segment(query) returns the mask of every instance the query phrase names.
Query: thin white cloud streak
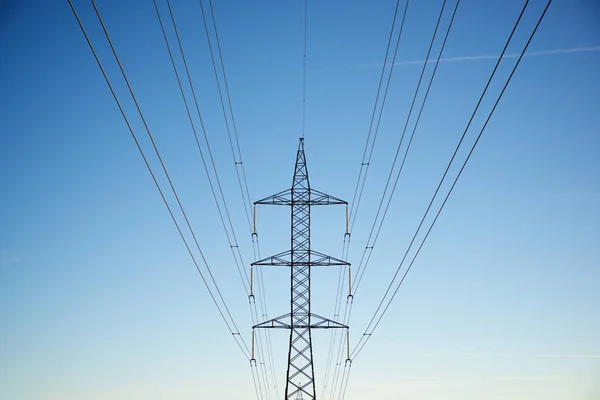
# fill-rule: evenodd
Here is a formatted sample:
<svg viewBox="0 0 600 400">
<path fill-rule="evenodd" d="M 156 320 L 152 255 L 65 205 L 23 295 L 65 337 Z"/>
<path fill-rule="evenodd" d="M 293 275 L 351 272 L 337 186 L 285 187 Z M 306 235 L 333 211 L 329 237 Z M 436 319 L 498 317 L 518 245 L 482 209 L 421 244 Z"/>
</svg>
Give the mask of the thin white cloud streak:
<svg viewBox="0 0 600 400">
<path fill-rule="evenodd" d="M 590 52 L 595 52 L 600 51 L 600 46 L 590 46 L 586 47 L 577 47 L 566 49 L 558 49 L 538 51 L 526 53 L 524 57 L 531 57 L 555 55 L 566 54 Z M 439 63 L 444 62 L 448 63 L 451 62 L 471 61 L 486 60 L 497 60 L 500 55 L 477 55 L 475 56 L 462 56 L 441 58 Z M 399 61 L 395 63 L 394 66 L 400 66 L 421 65 L 426 61 L 422 59 L 420 60 Z M 506 54 L 502 57 L 503 59 L 516 58 L 520 56 L 519 52 L 512 54 Z M 358 67 L 360 68 L 381 67 L 382 64 L 373 64 L 369 65 L 365 65 Z M 427 63 L 435 63 L 437 59 L 428 59 Z"/>
<path fill-rule="evenodd" d="M 527 374 L 523 375 L 510 375 L 488 376 L 483 379 L 498 381 L 511 381 L 548 380 L 564 379 L 566 376 L 555 374 Z"/>
<path fill-rule="evenodd" d="M 559 353 L 543 353 L 539 354 L 533 353 L 500 353 L 459 352 L 455 353 L 437 353 L 403 354 L 407 357 L 411 356 L 416 357 L 485 357 L 520 358 L 539 358 L 562 359 L 596 359 L 600 360 L 600 354 L 570 353 L 561 354 Z"/>
<path fill-rule="evenodd" d="M 497 381 L 499 380 L 504 381 L 543 380 L 549 380 L 561 378 L 565 378 L 565 375 L 553 374 L 524 374 L 520 375 L 501 375 L 479 376 L 462 377 L 452 376 L 451 377 L 445 376 L 416 376 L 397 379 L 396 382 L 409 383 L 438 383 L 446 381 L 457 382 L 463 381 L 468 382 L 492 380 Z"/>
</svg>

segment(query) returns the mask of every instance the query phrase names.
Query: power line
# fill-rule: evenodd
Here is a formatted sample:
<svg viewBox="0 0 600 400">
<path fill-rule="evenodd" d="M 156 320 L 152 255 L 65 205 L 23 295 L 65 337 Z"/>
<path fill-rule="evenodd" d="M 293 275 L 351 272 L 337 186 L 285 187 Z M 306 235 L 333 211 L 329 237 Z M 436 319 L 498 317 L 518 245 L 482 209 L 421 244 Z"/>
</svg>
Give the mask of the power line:
<svg viewBox="0 0 600 400">
<path fill-rule="evenodd" d="M 184 65 L 189 84 L 192 92 L 197 113 L 202 125 L 204 136 L 217 182 L 219 190 L 231 231 L 233 242 L 227 229 L 219 203 L 217 198 L 209 171 L 200 145 L 195 127 L 176 66 L 156 1 L 154 3 L 156 12 L 171 61 L 177 80 L 187 113 L 202 160 L 203 164 L 211 189 L 223 228 L 224 229 L 235 264 L 248 296 L 249 290 L 244 278 L 248 279 L 242 272 L 242 268 L 240 262 L 244 264 L 242 255 L 240 250 L 222 189 L 206 133 L 197 101 L 197 99 L 187 64 L 184 52 L 171 6 L 169 0 L 167 0 L 167 4 L 171 21 L 175 32 L 180 52 Z M 267 383 L 267 379 L 263 368 L 258 368 L 262 374 L 263 378 Z M 221 96 L 221 103 L 225 117 L 225 107 Z M 262 341 L 259 337 L 260 348 L 262 351 Z M 213 56 L 213 65 L 216 75 L 216 69 Z M 210 47 L 210 41 L 207 30 L 207 37 Z M 270 392 L 267 391 L 267 397 L 270 398 Z M 206 21 L 204 20 L 206 29 Z M 219 94 L 221 94 L 219 86 Z M 237 250 L 237 257 L 235 249 Z M 228 124 L 227 129 L 229 130 Z"/>
<path fill-rule="evenodd" d="M 249 350 L 246 344 L 239 334 L 239 330 L 236 325 L 213 278 L 213 282 L 225 309 L 231 321 L 228 321 L 226 317 L 202 272 L 173 213 L 143 150 L 118 98 L 102 64 L 75 8 L 71 0 L 67 0 L 90 49 L 97 63 L 113 97 L 121 113 L 139 151 L 158 191 L 162 199 L 191 258 L 220 315 L 244 356 L 248 359 Z M 113 51 L 116 57 L 116 53 L 101 18 L 98 10 L 94 2 L 92 1 L 94 8 Z M 198 244 L 198 249 L 207 268 L 210 274 L 210 269 Z M 145 121 L 138 105 L 138 110 L 145 125 Z M 173 192 L 177 196 L 172 183 L 169 178 Z M 137 102 L 131 90 L 132 97 L 137 106 Z M 179 204 L 183 215 L 185 215 L 180 202 Z M 131 89 L 125 75 L 124 77 L 128 86 Z M 117 57 L 117 61 L 122 71 L 122 67 Z"/>
<path fill-rule="evenodd" d="M 393 38 L 401 0 L 397 0 L 394 11 L 390 31 L 374 104 L 360 168 L 354 192 L 348 217 L 353 219 L 348 234 L 344 236 L 344 242 L 342 250 L 342 259 L 347 259 L 353 227 L 365 182 L 370 162 L 372 150 L 367 161 L 367 155 L 371 136 L 373 132 L 373 127 L 380 97 Z M 403 13 L 401 24 L 396 42 L 391 68 L 388 77 L 386 85 L 385 93 L 381 107 L 385 104 L 385 100 L 387 96 L 387 90 L 389 86 L 406 16 L 409 0 L 407 0 Z M 329 363 L 333 354 L 337 337 L 337 332 L 332 332 L 332 339 L 328 352 L 328 365 L 322 390 L 325 395 L 329 377 Z M 343 284 L 345 280 L 345 275 L 340 275 L 338 279 L 338 287 L 334 309 L 334 315 L 337 319 L 341 306 L 341 300 Z M 331 397 L 334 397 L 335 384 L 339 371 L 339 360 L 334 369 L 334 383 Z M 372 146 L 374 146 L 378 130 L 375 130 Z M 360 188 L 360 194 L 358 202 L 356 200 Z M 340 336 L 340 349 L 342 341 Z M 348 298 L 345 306 L 348 306 Z M 343 321 L 344 324 L 348 321 Z"/>
<path fill-rule="evenodd" d="M 405 135 L 421 85 L 422 81 L 428 62 L 438 31 L 444 12 L 446 4 L 446 0 L 444 0 L 438 16 L 418 82 L 404 127 L 390 171 L 373 224 L 356 273 L 357 278 L 352 282 L 350 291 L 353 296 L 347 300 L 344 313 L 348 320 L 343 320 L 346 325 L 351 315 L 354 296 L 366 269 L 389 207 L 392 198 L 395 191 L 399 176 L 401 172 L 409 150 L 425 104 L 436 72 L 439 64 L 439 60 L 443 53 L 460 1 L 458 0 L 455 6 L 452 16 L 448 25 L 444 39 L 438 55 L 436 64 L 430 79 L 419 113 L 415 127 L 412 132 L 400 169 L 396 178 L 394 186 L 390 196 L 378 229 L 373 241 L 371 241 L 391 179 Z M 336 366 L 336 379 L 341 360 L 341 346 L 342 342 L 340 341 Z M 367 149 L 365 146 L 365 153 Z"/>
<path fill-rule="evenodd" d="M 233 143 L 230 126 L 223 96 L 223 90 L 219 80 L 219 76 L 216 63 L 204 6 L 201 0 L 199 0 L 201 14 L 217 87 L 222 111 L 224 118 L 234 164 L 243 205 L 245 210 L 255 255 L 256 259 L 260 258 L 260 248 L 257 235 L 254 235 L 248 212 L 248 208 L 244 194 L 248 195 L 248 202 L 250 202 L 250 198 L 245 170 L 242 160 L 242 156 L 229 89 L 218 33 L 215 15 L 211 0 L 209 0 L 210 10 L 221 68 L 229 113 L 231 117 L 231 125 L 234 132 L 237 151 L 237 156 Z M 258 290 L 261 306 L 262 316 L 267 319 L 266 297 L 262 283 L 262 270 L 257 275 Z M 270 360 L 269 365 L 272 378 L 276 381 L 271 348 L 270 334 L 267 332 L 266 336 L 267 346 L 266 344 L 267 352 L 265 358 Z M 251 290 L 249 294 L 250 300 L 251 314 L 257 318 L 253 320 L 253 324 L 258 323 L 258 312 L 256 308 L 256 302 Z M 263 335 L 259 332 L 258 334 L 259 354 L 264 354 L 263 341 Z M 261 363 L 264 378 L 268 387 L 271 388 L 268 381 L 265 364 Z M 251 312 L 254 306 L 254 313 Z M 267 395 L 270 397 L 270 390 Z M 242 173 L 240 176 L 240 168 Z"/>
<path fill-rule="evenodd" d="M 209 181 L 214 199 L 232 252 L 236 249 L 241 263 L 244 264 L 235 233 L 227 204 L 225 198 L 206 131 L 200 110 L 196 94 L 189 70 L 177 27 L 171 7 L 170 0 L 166 0 L 170 17 L 174 30 L 187 78 L 191 91 L 196 111 L 201 124 L 202 131 L 205 141 L 220 196 L 228 223 L 231 230 L 231 236 L 233 240 L 231 240 L 223 219 L 219 203 L 214 190 L 212 182 L 201 147 L 199 143 L 196 130 L 193 129 L 194 134 L 199 152 L 201 156 L 206 174 Z M 235 263 L 248 295 L 248 287 L 249 283 L 248 276 L 242 270 L 234 254 Z M 190 122 L 193 125 L 187 102 L 188 101 L 184 101 Z M 161 28 L 168 46 L 168 41 L 161 21 Z M 156 4 L 156 0 L 154 0 L 156 10 L 160 21 L 160 16 Z M 173 67 L 179 81 L 178 73 L 173 62 Z M 185 98 L 183 91 L 181 95 Z"/>
<path fill-rule="evenodd" d="M 388 293 L 404 262 L 435 198 L 452 162 L 469 127 L 502 58 L 524 13 L 529 1 L 526 2 L 512 31 L 500 57 L 485 88 L 464 132 L 451 160 L 422 220 L 392 280 L 388 289 L 359 342 L 352 353 L 354 360 L 362 350 L 370 338 L 382 319 L 415 261 L 438 218 L 463 171 L 480 139 L 515 72 L 535 34 L 553 0 L 549 0 L 546 5 L 523 49 L 509 76 L 495 102 L 488 116 L 449 190 L 437 213 L 405 272 L 374 326 L 371 326 Z"/>
<path fill-rule="evenodd" d="M 338 396 L 338 400 L 343 400 L 344 396 L 345 398 L 346 390 L 348 385 L 349 377 L 351 369 L 352 364 L 348 362 L 347 366 L 347 370 L 345 366 L 345 379 L 342 379 L 342 382 L 340 388 L 340 392 Z"/>
<path fill-rule="evenodd" d="M 205 264 L 214 285 L 227 313 L 232 321 L 234 321 L 220 291 L 209 266 L 202 252 L 190 222 L 175 189 L 172 181 L 161 156 L 147 123 L 144 117 L 138 102 L 124 70 L 100 13 L 96 5 L 95 0 L 91 0 L 94 10 L 117 63 L 120 71 L 128 88 L 130 94 L 150 139 L 156 154 L 174 195 L 191 234 Z"/>
<path fill-rule="evenodd" d="M 217 68 L 213 50 L 207 21 L 203 4 L 201 0 L 199 0 L 204 29 L 209 49 L 214 74 L 219 96 L 222 111 L 225 123 L 226 130 L 228 137 L 238 181 L 239 186 L 242 196 L 243 204 L 247 219 L 249 229 L 252 230 L 250 218 L 240 174 L 237 167 L 238 163 L 238 157 L 235 152 L 229 121 L 226 109 L 221 86 L 218 76 Z M 229 103 L 230 112 L 233 119 L 233 112 L 229 95 L 228 87 L 226 90 Z M 222 72 L 224 77 L 226 77 L 224 67 L 222 67 Z M 222 63 L 222 57 L 219 49 L 219 55 Z M 213 13 L 213 24 L 215 21 Z M 237 139 L 237 129 L 236 131 L 236 141 Z M 239 149 L 239 140 L 238 142 L 238 151 Z M 246 183 L 246 191 L 247 189 L 247 181 Z M 211 6 L 211 13 L 212 11 L 212 4 Z M 215 26 L 215 33 L 216 31 L 216 24 Z"/>
<path fill-rule="evenodd" d="M 392 37 L 397 15 L 400 0 L 398 0 L 396 8 L 387 48 L 375 102 L 368 133 L 367 139 L 355 190 L 353 196 L 350 212 L 350 232 L 352 232 L 362 197 L 377 136 L 390 84 L 402 34 L 410 0 L 406 1 L 398 36 L 396 42 L 394 53 L 390 67 L 377 121 L 374 133 L 372 130 L 382 83 L 390 47 L 390 42 Z M 367 152 L 369 145 L 369 140 L 373 132 L 373 140 L 367 157 Z M 364 168 L 364 174 L 362 173 Z"/>
<path fill-rule="evenodd" d="M 242 172 L 242 177 L 244 184 L 247 202 L 252 210 L 252 202 L 249 192 L 247 178 L 243 161 L 241 149 L 239 141 L 239 137 L 235 120 L 226 72 L 219 38 L 215 15 L 212 3 L 212 0 L 209 0 L 209 4 L 215 35 L 221 68 L 228 105 L 230 112 L 233 130 L 235 138 L 236 146 L 238 153 L 238 157 L 236 161 L 235 153 L 230 137 L 230 142 L 234 159 L 234 162 L 236 166 L 236 171 L 238 178 L 238 182 L 240 181 L 240 177 L 238 167 L 239 166 Z M 248 227 L 252 233 L 252 224 L 248 209 L 244 203 L 248 223 Z M 242 198 L 244 198 L 244 192 L 242 189 Z M 201 6 L 202 4 L 201 0 L 199 0 Z"/>
<path fill-rule="evenodd" d="M 253 380 L 257 399 L 262 399 L 263 397 L 263 392 L 262 388 L 258 374 L 256 363 L 251 361 L 250 364 L 252 372 Z"/>
<path fill-rule="evenodd" d="M 446 5 L 446 0 L 444 0 L 434 31 L 427 54 L 425 58 L 418 83 L 394 158 L 387 180 L 366 245 L 364 250 L 356 273 L 357 279 L 354 280 L 352 290 L 353 294 L 355 295 L 364 275 L 364 273 L 369 262 L 381 230 L 394 194 L 415 134 L 435 76 L 460 3 L 460 0 L 456 2 L 450 21 L 431 76 L 415 123 L 408 144 L 407 145 L 388 200 L 373 241 L 371 242 L 385 198 L 405 135 L 426 68 L 437 33 L 438 28 Z"/>
<path fill-rule="evenodd" d="M 348 234 L 344 238 L 344 246 L 342 250 L 342 259 L 346 259 L 343 254 L 345 249 L 347 257 L 349 250 L 351 236 L 367 176 L 373 149 L 377 137 L 379 124 L 387 96 L 387 92 L 389 87 L 406 17 L 409 1 L 407 0 L 404 9 L 390 69 L 388 75 L 380 110 L 379 116 L 375 131 L 373 132 L 373 127 L 378 106 L 393 38 L 400 5 L 400 0 L 398 0 L 395 7 L 387 45 L 372 113 L 363 155 L 351 204 L 349 215 L 351 221 Z M 336 384 L 339 376 L 339 371 L 341 364 L 341 360 L 343 337 L 339 336 L 338 355 L 337 355 L 334 369 L 331 396 L 332 400 L 335 395 Z M 341 304 L 338 300 L 341 295 L 341 290 L 336 298 L 335 313 L 338 316 Z M 330 345 L 328 359 L 331 360 L 335 346 L 336 337 L 334 336 L 332 345 Z M 347 315 L 349 298 L 347 298 L 345 307 L 343 324 L 347 324 L 346 315 Z M 326 377 L 323 388 L 324 394 L 327 386 L 329 369 L 327 370 Z M 338 288 L 342 288 L 345 275 L 338 280 Z M 369 151 L 370 138 L 373 133 L 373 139 L 371 146 L 371 151 Z M 337 336 L 337 331 L 332 334 Z"/>
<path fill-rule="evenodd" d="M 200 145 L 196 129 L 185 94 L 181 80 L 178 73 L 172 51 L 168 41 L 166 33 L 158 7 L 156 0 L 154 0 L 154 5 L 161 29 L 173 68 L 174 69 L 180 93 L 182 97 L 189 121 L 193 131 L 196 144 L 200 153 L 203 165 L 208 178 L 209 185 L 217 206 L 217 210 L 222 224 L 224 228 L 230 248 L 236 261 L 236 266 L 241 280 L 247 292 L 247 287 L 244 280 L 243 274 L 239 266 L 234 250 L 234 246 L 225 225 L 224 217 L 217 199 L 214 187 L 203 152 Z"/>
<path fill-rule="evenodd" d="M 340 384 L 340 391 L 342 388 L 342 384 L 346 372 L 346 368 L 350 365 L 351 361 L 349 355 L 345 362 L 343 358 L 344 350 L 344 342 L 341 336 L 338 345 L 338 350 L 336 360 L 336 367 L 334 372 L 333 389 L 332 393 L 330 394 L 330 398 L 333 400 L 335 397 L 337 385 L 338 380 L 341 379 Z M 353 301 L 353 296 L 348 296 L 344 309 L 343 324 L 348 325 L 352 309 Z M 341 365 L 344 365 L 344 368 L 341 377 L 340 376 Z"/>
<path fill-rule="evenodd" d="M 240 264 L 244 265 L 243 258 L 237 240 L 220 182 L 202 119 L 193 84 L 178 31 L 172 8 L 169 0 L 167 0 L 167 4 L 169 11 L 169 15 L 172 23 L 190 87 L 194 98 L 197 114 L 202 124 L 202 128 L 219 191 L 231 232 L 231 236 L 226 226 L 220 206 L 204 156 L 198 140 L 197 133 L 195 127 L 176 66 L 173 56 L 156 1 L 154 1 L 155 9 L 174 70 L 187 113 L 202 160 L 205 171 L 208 178 L 213 196 L 237 269 L 248 296 L 252 295 L 251 294 L 246 284 L 247 276 L 241 272 L 243 268 Z M 210 42 L 210 37 L 202 3 L 200 3 L 206 34 L 209 45 L 213 67 L 218 86 L 221 103 L 231 144 L 231 137 L 224 103 L 218 78 L 215 60 Z M 260 362 L 261 366 L 257 368 L 259 372 L 258 378 L 260 383 L 261 376 L 265 383 L 264 391 L 267 395 L 270 400 L 270 392 L 268 389 L 268 378 L 265 370 L 264 363 Z M 252 313 L 252 307 L 256 307 L 254 302 L 250 300 L 250 306 L 253 323 L 258 322 L 255 318 L 255 313 Z M 259 335 L 259 352 L 263 354 L 262 335 Z"/>
<path fill-rule="evenodd" d="M 333 330 L 331 334 L 327 357 L 325 374 L 322 389 L 322 397 L 325 396 L 328 385 L 332 362 L 334 361 L 333 357 L 335 348 L 338 342 L 338 336 L 340 345 L 343 343 L 343 333 L 337 330 Z M 342 300 L 346 274 L 345 274 L 343 269 L 340 269 L 338 278 L 338 282 L 336 292 L 336 296 L 333 319 L 338 320 L 341 307 L 341 300 Z M 344 235 L 344 240 L 341 259 L 346 261 L 347 257 L 347 251 L 349 247 L 350 234 Z M 343 323 L 347 325 L 347 320 Z M 335 376 L 335 370 L 334 372 L 334 378 Z"/>
<path fill-rule="evenodd" d="M 377 92 L 373 109 L 365 147 L 363 153 L 360 170 L 352 200 L 350 214 L 352 215 L 354 211 L 356 196 L 358 192 L 363 170 L 365 166 L 365 162 L 370 140 L 374 120 L 384 77 L 386 68 L 394 30 L 397 17 L 397 13 L 400 5 L 400 0 L 398 0 L 396 4 L 391 27 L 385 55 L 380 76 Z"/>
</svg>

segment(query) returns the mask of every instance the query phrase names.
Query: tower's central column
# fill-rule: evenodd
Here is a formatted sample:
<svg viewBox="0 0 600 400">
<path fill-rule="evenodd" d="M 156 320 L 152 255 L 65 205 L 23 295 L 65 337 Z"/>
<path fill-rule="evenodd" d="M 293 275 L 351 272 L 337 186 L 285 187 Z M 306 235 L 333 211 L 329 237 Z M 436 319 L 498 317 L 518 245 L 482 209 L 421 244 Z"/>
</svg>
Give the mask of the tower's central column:
<svg viewBox="0 0 600 400">
<path fill-rule="evenodd" d="M 302 141 L 297 156 L 291 192 L 292 203 L 291 209 L 291 321 L 290 340 L 286 389 L 286 399 L 295 399 L 299 389 L 307 394 L 310 399 L 314 399 L 315 393 L 313 359 L 310 326 L 310 275 L 311 271 L 310 258 L 310 188 L 303 145 Z"/>
</svg>

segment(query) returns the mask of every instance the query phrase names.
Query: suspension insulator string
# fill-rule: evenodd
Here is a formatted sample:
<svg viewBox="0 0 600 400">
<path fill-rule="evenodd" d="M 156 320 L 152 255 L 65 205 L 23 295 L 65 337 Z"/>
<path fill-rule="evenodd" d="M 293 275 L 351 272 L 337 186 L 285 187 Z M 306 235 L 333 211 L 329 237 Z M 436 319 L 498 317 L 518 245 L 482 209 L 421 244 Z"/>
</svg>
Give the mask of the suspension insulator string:
<svg viewBox="0 0 600 400">
<path fill-rule="evenodd" d="M 349 235 L 349 215 L 348 204 L 346 204 L 346 231 L 345 235 Z"/>
<path fill-rule="evenodd" d="M 353 297 L 352 292 L 352 285 L 351 276 L 352 278 L 351 272 L 351 268 L 352 267 L 348 266 L 348 290 L 349 288 L 348 294 L 348 298 L 352 298 Z"/>
<path fill-rule="evenodd" d="M 250 271 L 250 290 L 249 299 L 254 299 L 253 288 L 253 266 L 251 266 Z"/>
</svg>

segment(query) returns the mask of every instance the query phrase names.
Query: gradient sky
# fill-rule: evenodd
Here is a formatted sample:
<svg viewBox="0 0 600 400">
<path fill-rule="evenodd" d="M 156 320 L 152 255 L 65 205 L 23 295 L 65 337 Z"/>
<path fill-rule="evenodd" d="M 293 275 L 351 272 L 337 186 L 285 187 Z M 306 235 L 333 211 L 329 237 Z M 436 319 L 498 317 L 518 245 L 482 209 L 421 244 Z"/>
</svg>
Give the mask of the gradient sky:
<svg viewBox="0 0 600 400">
<path fill-rule="evenodd" d="M 250 368 L 223 323 L 184 248 L 66 1 L 2 1 L 0 18 L 0 398 L 10 400 L 238 399 L 255 397 Z M 503 399 L 590 400 L 600 397 L 600 112 L 600 7 L 596 0 L 555 0 L 413 269 L 363 353 L 354 361 L 346 398 L 445 400 Z M 524 1 L 463 0 L 381 235 L 355 301 L 351 326 L 352 343 L 357 342 L 392 276 L 477 101 Z M 255 200 L 289 187 L 302 120 L 303 1 L 214 1 L 214 6 L 251 196 Z M 395 1 L 308 1 L 306 150 L 312 187 L 350 201 L 361 162 Z M 151 1 L 99 2 L 99 7 L 212 270 L 241 331 L 248 341 L 252 324 L 246 298 L 231 257 L 193 138 Z M 411 3 L 348 260 L 358 265 L 413 94 L 441 0 Z M 246 266 L 252 259 L 252 251 L 197 1 L 172 1 L 207 130 Z M 80 0 L 75 5 L 146 150 L 151 150 L 89 2 Z M 329 207 L 313 213 L 313 248 L 340 257 L 344 230 L 344 208 Z M 258 226 L 263 257 L 289 247 L 289 209 L 259 209 Z M 267 268 L 264 273 L 270 317 L 288 312 L 288 270 Z M 332 317 L 338 269 L 314 271 L 314 312 Z M 271 333 L 279 394 L 285 382 L 287 332 Z M 508 54 L 518 54 L 546 1 L 533 0 Z M 322 385 L 330 334 L 313 333 L 318 394 Z M 516 58 L 509 56 L 483 108 L 487 112 Z M 469 146 L 483 123 L 483 112 L 466 138 Z"/>
</svg>

